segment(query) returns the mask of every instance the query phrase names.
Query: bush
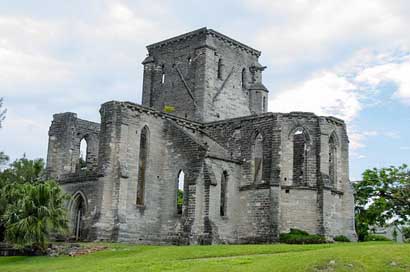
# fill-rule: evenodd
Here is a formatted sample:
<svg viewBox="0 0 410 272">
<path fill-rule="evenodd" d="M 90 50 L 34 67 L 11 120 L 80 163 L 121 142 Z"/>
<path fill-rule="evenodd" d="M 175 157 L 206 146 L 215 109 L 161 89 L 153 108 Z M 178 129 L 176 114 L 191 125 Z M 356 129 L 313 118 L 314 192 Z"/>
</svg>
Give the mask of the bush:
<svg viewBox="0 0 410 272">
<path fill-rule="evenodd" d="M 337 242 L 350 242 L 350 241 L 346 236 L 342 235 L 339 235 L 333 238 L 333 240 Z"/>
<path fill-rule="evenodd" d="M 284 233 L 280 234 L 280 239 L 279 239 L 281 243 L 294 244 L 315 244 L 326 243 L 326 240 L 324 236 L 318 235 L 312 235 L 304 231 L 296 229 L 291 229 L 289 233 Z"/>
<path fill-rule="evenodd" d="M 380 235 L 372 234 L 367 235 L 364 239 L 364 241 L 391 241 L 391 240 L 384 236 Z"/>
</svg>

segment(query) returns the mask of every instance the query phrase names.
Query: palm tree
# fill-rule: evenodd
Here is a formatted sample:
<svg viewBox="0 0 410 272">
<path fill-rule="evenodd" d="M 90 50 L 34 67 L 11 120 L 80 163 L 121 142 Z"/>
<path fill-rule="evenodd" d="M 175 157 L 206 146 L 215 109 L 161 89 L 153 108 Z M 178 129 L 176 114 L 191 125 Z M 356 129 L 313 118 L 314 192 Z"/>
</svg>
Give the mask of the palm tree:
<svg viewBox="0 0 410 272">
<path fill-rule="evenodd" d="M 68 223 L 64 203 L 67 198 L 55 181 L 47 181 L 45 182 L 17 184 L 13 191 L 14 197 L 18 197 L 16 202 L 7 206 L 5 213 L 3 217 L 6 229 L 5 236 L 7 241 L 20 247 L 31 246 L 35 249 L 39 249 L 43 252 L 46 248 L 46 243 L 51 234 L 65 232 L 68 227 Z"/>
</svg>

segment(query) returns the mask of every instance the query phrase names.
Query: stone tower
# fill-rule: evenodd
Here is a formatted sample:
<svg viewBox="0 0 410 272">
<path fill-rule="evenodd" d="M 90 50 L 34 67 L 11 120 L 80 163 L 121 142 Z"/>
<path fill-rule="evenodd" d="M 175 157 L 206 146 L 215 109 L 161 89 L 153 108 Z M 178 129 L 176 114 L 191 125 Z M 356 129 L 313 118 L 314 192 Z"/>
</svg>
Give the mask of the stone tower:
<svg viewBox="0 0 410 272">
<path fill-rule="evenodd" d="M 187 119 L 204 122 L 244 116 L 266 112 L 268 91 L 262 83 L 262 71 L 266 68 L 259 64 L 258 59 L 261 52 L 232 39 L 211 29 L 203 28 L 188 33 L 147 46 L 148 55 L 143 62 L 144 68 L 142 104 L 160 111 L 165 111 Z"/>
</svg>

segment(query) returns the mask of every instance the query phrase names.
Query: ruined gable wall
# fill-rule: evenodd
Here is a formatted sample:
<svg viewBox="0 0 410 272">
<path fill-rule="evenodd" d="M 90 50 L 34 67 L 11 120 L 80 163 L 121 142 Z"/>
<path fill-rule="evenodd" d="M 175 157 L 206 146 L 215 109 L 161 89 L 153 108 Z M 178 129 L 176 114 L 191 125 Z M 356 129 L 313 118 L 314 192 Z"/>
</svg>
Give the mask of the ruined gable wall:
<svg viewBox="0 0 410 272">
<path fill-rule="evenodd" d="M 100 124 L 77 118 L 76 113 L 62 113 L 53 115 L 53 120 L 49 130 L 49 139 L 47 161 L 47 172 L 52 178 L 62 179 L 64 175 L 80 175 L 79 163 L 80 151 L 80 143 L 83 138 L 87 140 L 87 172 L 95 172 L 97 168 L 97 164 L 99 137 Z M 83 175 L 86 173 L 81 173 Z"/>
<path fill-rule="evenodd" d="M 58 181 L 64 191 L 71 197 L 67 202 L 69 225 L 70 223 L 70 236 L 74 235 L 72 232 L 74 228 L 75 215 L 75 211 L 73 207 L 73 198 L 79 194 L 83 195 L 86 203 L 85 212 L 82 222 L 81 233 L 82 239 L 90 240 L 95 239 L 95 232 L 92 227 L 99 215 L 99 188 L 97 180 L 98 173 L 97 165 L 98 149 L 100 130 L 100 124 L 85 120 L 79 119 L 75 113 L 62 113 L 53 115 L 53 120 L 49 130 L 49 141 L 46 170 L 49 177 L 54 178 Z M 80 142 L 84 137 L 87 142 L 86 169 L 80 169 L 79 165 L 80 149 Z"/>
</svg>

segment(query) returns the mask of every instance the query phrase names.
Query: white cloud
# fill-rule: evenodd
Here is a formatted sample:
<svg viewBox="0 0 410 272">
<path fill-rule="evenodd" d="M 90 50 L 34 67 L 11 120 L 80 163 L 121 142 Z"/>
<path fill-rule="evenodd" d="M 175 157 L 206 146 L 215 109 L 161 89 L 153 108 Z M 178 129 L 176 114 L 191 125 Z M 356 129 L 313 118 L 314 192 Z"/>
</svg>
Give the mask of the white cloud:
<svg viewBox="0 0 410 272">
<path fill-rule="evenodd" d="M 393 97 L 405 103 L 410 104 L 410 56 L 406 56 L 404 60 L 400 60 L 400 62 L 393 62 L 382 64 L 367 68 L 357 75 L 356 82 L 368 84 L 372 88 L 378 88 L 381 84 L 386 82 L 390 82 L 394 83 L 398 87 L 393 96 Z"/>
<path fill-rule="evenodd" d="M 355 51 L 367 46 L 371 47 L 378 46 L 383 47 L 387 44 L 400 44 L 409 42 L 408 37 L 404 37 L 410 20 L 405 11 L 410 5 L 404 1 L 400 2 L 378 0 L 308 1 L 280 1 L 256 0 L 247 2 L 249 7 L 255 11 L 271 17 L 274 22 L 259 29 L 256 35 L 256 40 L 259 47 L 264 49 L 264 51 L 272 61 L 273 65 L 280 67 L 291 64 L 312 63 L 319 63 L 335 56 L 335 52 Z"/>
<path fill-rule="evenodd" d="M 13 160 L 20 157 L 24 154 L 27 154 L 29 158 L 38 157 L 46 158 L 45 157 L 47 151 L 48 133 L 48 128 L 51 123 L 52 116 L 48 116 L 39 114 L 34 105 L 31 107 L 27 107 L 24 112 L 17 109 L 9 108 L 6 118 L 4 122 L 4 126 L 0 131 L 0 136 L 2 140 L 0 143 L 0 149 L 10 156 Z"/>
<path fill-rule="evenodd" d="M 36 87 L 58 83 L 68 80 L 72 77 L 72 72 L 70 69 L 70 65 L 50 57 L 26 53 L 18 50 L 11 50 L 3 48 L 0 48 L 0 88 L 3 90 L 1 95 L 13 95 L 15 88 L 20 88 L 24 87 L 28 92 L 37 91 L 41 92 L 46 91 Z"/>
<path fill-rule="evenodd" d="M 291 89 L 280 92 L 277 96 L 273 97 L 270 103 L 270 110 L 277 112 L 302 111 L 310 111 L 320 115 L 332 115 L 350 121 L 356 116 L 361 109 L 361 105 L 359 101 L 359 95 L 355 92 L 356 86 L 351 83 L 345 78 L 337 75 L 331 72 L 323 72 L 314 76 L 310 79 Z"/>
<path fill-rule="evenodd" d="M 349 59 L 330 69 L 325 69 L 292 88 L 284 89 L 270 99 L 270 110 L 286 112 L 291 111 L 310 111 L 320 115 L 332 115 L 344 119 L 348 125 L 351 150 L 356 150 L 365 146 L 366 138 L 374 136 L 381 136 L 396 139 L 400 138 L 398 131 L 387 131 L 383 132 L 373 131 L 362 131 L 350 126 L 364 108 L 379 105 L 387 101 L 378 101 L 375 95 L 381 92 L 381 84 L 385 82 L 391 82 L 398 87 L 391 99 L 399 99 L 404 102 L 410 102 L 410 59 L 410 55 L 407 51 L 400 49 L 380 53 L 376 51 L 367 49 L 358 51 Z"/>
<path fill-rule="evenodd" d="M 93 3 L 78 3 L 80 9 L 90 9 L 90 13 L 81 17 L 81 12 L 75 15 L 67 13 L 60 16 L 46 16 L 48 11 L 44 10 L 43 16 L 34 16 L 35 10 L 21 9 L 25 11 L 18 14 L 9 13 L 0 15 L 0 97 L 5 97 L 5 106 L 9 111 L 1 133 L 0 150 L 5 151 L 14 159 L 26 152 L 31 156 L 44 156 L 47 151 L 47 132 L 53 112 L 76 111 L 80 117 L 99 121 L 98 109 L 101 103 L 114 99 L 119 100 L 138 101 L 141 88 L 142 67 L 141 62 L 146 55 L 145 44 L 157 41 L 158 37 L 176 34 L 168 31 L 170 27 L 177 33 L 181 31 L 175 22 L 175 15 L 167 16 L 166 4 L 140 2 L 110 1 L 112 0 Z"/>
<path fill-rule="evenodd" d="M 67 80 L 71 77 L 71 67 L 63 61 L 56 58 L 48 51 L 52 43 L 58 36 L 58 27 L 50 23 L 40 21 L 27 17 L 20 17 L 0 16 L 0 87 L 2 90 L 2 95 L 12 95 L 16 88 L 20 88 L 25 87 L 28 91 L 41 90 L 40 86 L 48 85 Z"/>
</svg>

